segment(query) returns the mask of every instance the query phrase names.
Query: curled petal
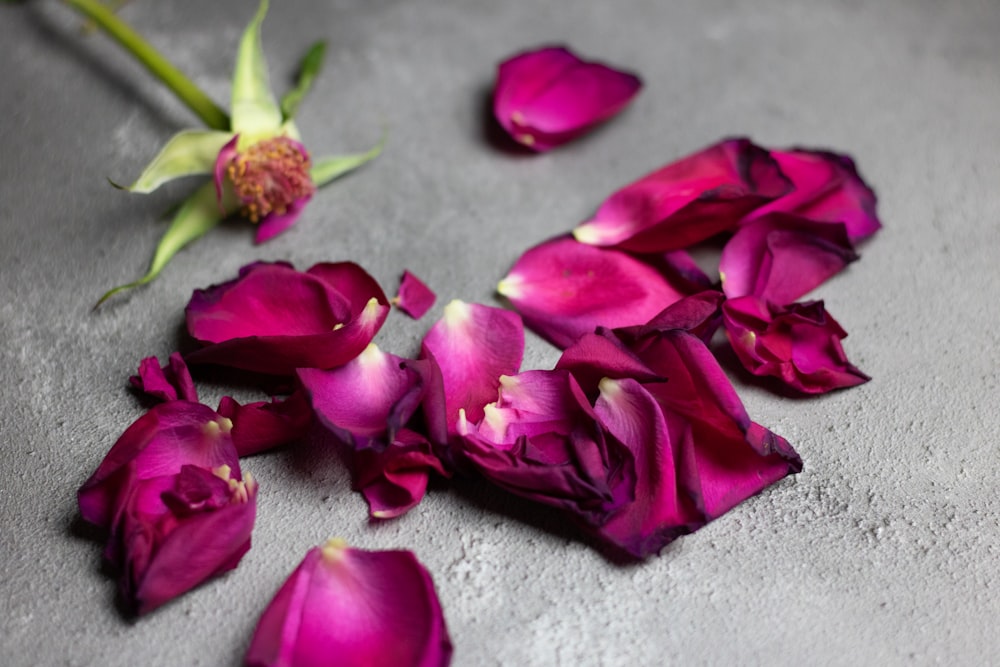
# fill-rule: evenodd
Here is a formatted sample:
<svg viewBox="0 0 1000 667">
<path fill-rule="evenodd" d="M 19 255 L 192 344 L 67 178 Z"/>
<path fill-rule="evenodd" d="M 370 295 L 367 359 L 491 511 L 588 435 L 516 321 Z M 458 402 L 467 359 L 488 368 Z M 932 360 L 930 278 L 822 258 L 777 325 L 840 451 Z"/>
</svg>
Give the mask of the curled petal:
<svg viewBox="0 0 1000 667">
<path fill-rule="evenodd" d="M 736 354 L 746 369 L 756 376 L 775 376 L 792 388 L 805 393 L 816 394 L 863 383 L 871 379 L 848 361 L 840 342 L 847 334 L 825 310 L 822 301 L 791 304 L 787 306 L 773 306 L 753 297 L 730 299 L 722 306 L 727 335 Z"/>
<path fill-rule="evenodd" d="M 692 333 L 704 342 L 708 344 L 721 322 L 721 306 L 725 299 L 724 295 L 716 290 L 707 290 L 687 297 L 667 307 L 644 325 L 615 330 L 619 338 L 635 340 L 655 331 L 682 330 Z"/>
<path fill-rule="evenodd" d="M 233 424 L 231 435 L 235 448 L 241 457 L 255 454 L 276 447 L 290 443 L 304 437 L 312 420 L 312 411 L 304 394 L 297 391 L 283 401 L 276 398 L 269 402 L 263 401 L 240 405 L 233 397 L 223 396 L 217 410 L 219 414 L 230 419 Z"/>
<path fill-rule="evenodd" d="M 443 316 L 425 335 L 421 348 L 421 357 L 433 360 L 440 370 L 444 393 L 446 422 L 450 433 L 454 432 L 460 410 L 464 410 L 468 421 L 477 422 L 482 419 L 485 405 L 496 400 L 500 375 L 513 375 L 519 369 L 524 349 L 524 334 L 520 316 L 502 309 L 454 300 L 445 307 Z"/>
<path fill-rule="evenodd" d="M 180 353 L 175 352 L 170 355 L 167 366 L 161 367 L 156 357 L 144 358 L 140 363 L 137 375 L 130 377 L 130 383 L 137 389 L 148 395 L 163 401 L 183 400 L 194 402 L 198 401 L 197 392 L 189 371 Z"/>
<path fill-rule="evenodd" d="M 291 227 L 298 219 L 306 205 L 311 200 L 311 195 L 295 199 L 282 213 L 273 212 L 260 220 L 258 224 L 254 240 L 254 244 L 261 244 L 273 238 Z"/>
<path fill-rule="evenodd" d="M 445 476 L 450 474 L 436 455 L 430 442 L 423 436 L 409 429 L 402 429 L 391 443 L 383 449 L 368 448 L 355 451 L 353 458 L 353 487 L 362 493 L 369 505 L 371 518 L 380 519 L 394 518 L 403 514 L 417 505 L 424 496 L 431 470 Z"/>
<path fill-rule="evenodd" d="M 795 186 L 794 190 L 752 213 L 749 220 L 773 212 L 786 212 L 822 222 L 840 222 L 844 224 L 850 241 L 854 243 L 871 236 L 882 227 L 876 212 L 877 196 L 859 174 L 853 161 L 849 156 L 831 152 L 806 149 L 793 149 L 788 151 L 771 151 L 772 155 Z"/>
<path fill-rule="evenodd" d="M 195 292 L 186 309 L 188 332 L 205 347 L 190 354 L 186 359 L 192 363 L 214 363 L 264 373 L 290 375 L 298 367 L 330 368 L 345 364 L 363 350 L 378 331 L 388 312 L 388 304 L 384 294 L 371 277 L 355 264 L 346 262 L 338 264 L 319 264 L 302 274 L 285 264 L 257 263 L 244 268 L 236 280 Z"/>
<path fill-rule="evenodd" d="M 686 285 L 682 281 L 672 280 L 648 264 L 618 250 L 598 248 L 580 243 L 567 235 L 547 241 L 525 252 L 498 286 L 499 293 L 506 297 L 522 315 L 530 328 L 560 347 L 568 347 L 583 334 L 593 332 L 598 326 L 617 327 L 644 323 L 667 306 L 683 298 Z"/>
<path fill-rule="evenodd" d="M 188 401 L 178 400 L 156 405 L 127 429 L 113 446 L 97 469 L 78 491 L 78 501 L 82 517 L 90 523 L 111 529 L 114 517 L 135 483 L 161 476 L 177 474 L 185 464 L 209 469 L 227 465 L 239 475 L 238 455 L 230 437 L 231 422 L 206 406 Z"/>
<path fill-rule="evenodd" d="M 750 295 L 777 304 L 791 303 L 843 269 L 848 264 L 858 259 L 849 241 L 843 224 L 817 222 L 789 214 L 776 213 L 747 222 L 727 243 L 720 258 L 720 271 L 723 281 L 723 290 L 729 299 Z"/>
<path fill-rule="evenodd" d="M 746 139 L 729 139 L 709 147 L 649 174 L 617 191 L 603 202 L 592 219 L 577 227 L 573 233 L 577 240 L 591 245 L 612 246 L 639 253 L 650 253 L 681 249 L 719 233 L 735 229 L 741 218 L 755 209 L 789 192 L 792 186 L 769 153 Z"/>
<path fill-rule="evenodd" d="M 598 123 L 620 112 L 640 90 L 642 83 L 637 76 L 594 62 L 585 62 L 565 47 L 545 47 L 511 57 L 499 66 L 494 95 L 494 114 L 499 123 L 516 142 L 538 151 L 545 151 L 579 136 Z"/>
<path fill-rule="evenodd" d="M 433 305 L 436 299 L 435 293 L 431 290 L 418 278 L 408 271 L 404 271 L 397 296 L 393 300 L 393 304 L 405 313 L 415 319 L 420 319 Z"/>
<path fill-rule="evenodd" d="M 322 547 L 313 548 L 279 590 L 260 618 L 246 656 L 247 667 L 311 667 L 329 664 L 332 656 L 336 656 L 336 663 L 345 667 L 397 667 L 401 665 L 420 667 L 443 667 L 450 662 L 452 648 L 444 617 L 429 574 L 410 551 L 367 551 L 351 548 L 336 540 L 330 540 Z"/>
</svg>

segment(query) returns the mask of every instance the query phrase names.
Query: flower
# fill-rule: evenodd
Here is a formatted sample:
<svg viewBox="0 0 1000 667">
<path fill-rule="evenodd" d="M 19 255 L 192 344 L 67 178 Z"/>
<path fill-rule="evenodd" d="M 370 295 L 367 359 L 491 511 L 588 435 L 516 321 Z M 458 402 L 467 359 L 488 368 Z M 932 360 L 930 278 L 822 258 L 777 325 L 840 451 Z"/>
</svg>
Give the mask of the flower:
<svg viewBox="0 0 1000 667">
<path fill-rule="evenodd" d="M 117 441 L 93 475 L 78 490 L 78 502 L 82 518 L 110 533 L 105 556 L 120 571 L 120 588 L 128 605 L 142 615 L 209 579 L 235 567 L 248 548 L 255 515 L 256 484 L 250 475 L 241 475 L 237 454 L 230 437 L 231 422 L 204 405 L 184 400 L 173 400 L 157 405 L 131 425 Z"/>
<path fill-rule="evenodd" d="M 236 279 L 194 293 L 185 311 L 189 334 L 204 346 L 185 357 L 189 363 L 211 363 L 276 375 L 292 375 L 296 368 L 331 368 L 349 362 L 368 345 L 386 318 L 389 308 L 386 297 L 374 279 L 356 264 L 349 262 L 316 264 L 305 272 L 296 271 L 290 264 L 257 262 L 243 267 Z"/>
<path fill-rule="evenodd" d="M 724 246 L 719 262 L 723 291 L 729 299 L 750 295 L 781 305 L 793 302 L 859 258 L 849 240 L 843 223 L 818 222 L 787 213 L 772 213 L 744 224 Z"/>
<path fill-rule="evenodd" d="M 511 302 L 530 328 L 561 348 L 569 346 L 583 334 L 593 332 L 597 326 L 618 327 L 644 323 L 666 307 L 705 285 L 696 284 L 676 266 L 681 251 L 659 258 L 660 262 L 646 261 L 619 250 L 582 244 L 568 235 L 546 241 L 526 251 L 498 284 L 497 291 Z"/>
<path fill-rule="evenodd" d="M 499 65 L 494 94 L 494 115 L 500 124 L 515 141 L 536 151 L 545 151 L 571 140 L 622 110 L 640 90 L 643 82 L 636 76 L 599 63 L 584 61 L 566 47 L 551 46 L 521 53 L 510 58 Z"/>
<path fill-rule="evenodd" d="M 311 549 L 278 591 L 260 618 L 246 655 L 245 664 L 249 667 L 310 667 L 334 663 L 347 667 L 444 667 L 450 663 L 452 648 L 443 613 L 430 575 L 410 551 L 369 551 L 348 547 L 342 540 L 329 540 L 323 546 Z"/>
<path fill-rule="evenodd" d="M 663 167 L 616 191 L 602 203 L 593 217 L 572 231 L 577 240 L 591 245 L 610 246 L 639 253 L 652 253 L 684 248 L 722 232 L 733 230 L 748 213 L 788 193 L 793 186 L 770 153 L 744 138 L 725 140 Z"/>
<path fill-rule="evenodd" d="M 722 307 L 723 319 L 727 335 L 734 351 L 746 369 L 757 376 L 774 376 L 793 389 L 810 394 L 824 393 L 836 389 L 861 384 L 871 379 L 848 361 L 840 342 L 847 334 L 833 318 L 826 313 L 822 300 L 779 306 L 770 304 L 751 296 L 726 300 Z"/>
<path fill-rule="evenodd" d="M 381 143 L 367 152 L 312 160 L 299 139 L 299 133 L 293 119 L 299 103 L 309 89 L 321 65 L 325 48 L 322 42 L 314 45 L 303 60 L 297 86 L 278 103 L 269 89 L 267 69 L 261 46 L 261 26 L 268 8 L 268 0 L 262 0 L 256 14 L 242 36 L 233 77 L 230 125 L 206 130 L 184 130 L 172 137 L 134 183 L 125 188 L 131 192 L 148 193 L 176 178 L 195 175 L 214 175 L 213 180 L 201 187 L 182 204 L 159 244 L 147 273 L 137 281 L 109 290 L 98 303 L 121 291 L 152 281 L 179 250 L 206 233 L 227 216 L 239 212 L 257 226 L 256 243 L 267 241 L 293 224 L 316 189 L 353 170 L 377 156 L 381 150 Z"/>
<path fill-rule="evenodd" d="M 435 434 L 418 419 L 418 412 L 429 392 L 442 392 L 438 373 L 429 360 L 405 360 L 382 351 L 371 343 L 358 357 L 334 370 L 298 368 L 297 375 L 320 421 L 351 450 L 354 488 L 362 492 L 368 502 L 372 518 L 391 518 L 401 515 L 419 503 L 425 492 L 431 470 L 443 475 L 448 474 L 433 450 L 435 444 L 442 444 L 446 438 L 442 428 Z M 430 439 L 420 431 L 430 431 Z M 433 427 L 434 421 L 426 420 L 427 425 Z"/>
</svg>

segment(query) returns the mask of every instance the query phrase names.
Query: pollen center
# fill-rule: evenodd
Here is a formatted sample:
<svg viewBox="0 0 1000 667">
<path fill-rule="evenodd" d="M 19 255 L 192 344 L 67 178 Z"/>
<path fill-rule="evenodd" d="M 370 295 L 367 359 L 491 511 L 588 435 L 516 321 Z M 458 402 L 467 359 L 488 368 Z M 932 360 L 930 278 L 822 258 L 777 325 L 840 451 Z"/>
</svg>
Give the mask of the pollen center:
<svg viewBox="0 0 1000 667">
<path fill-rule="evenodd" d="M 257 142 L 233 157 L 227 167 L 227 175 L 242 206 L 242 213 L 254 223 L 271 214 L 284 214 L 296 201 L 311 196 L 316 190 L 309 173 L 311 161 L 305 147 L 288 137 L 279 136 Z"/>
</svg>

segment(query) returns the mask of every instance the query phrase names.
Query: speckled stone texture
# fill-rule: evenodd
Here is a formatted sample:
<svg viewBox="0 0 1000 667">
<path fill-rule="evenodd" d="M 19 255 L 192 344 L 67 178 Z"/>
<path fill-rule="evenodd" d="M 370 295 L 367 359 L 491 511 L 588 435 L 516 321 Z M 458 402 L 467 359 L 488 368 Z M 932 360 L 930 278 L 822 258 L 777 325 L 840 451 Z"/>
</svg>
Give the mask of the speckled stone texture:
<svg viewBox="0 0 1000 667">
<path fill-rule="evenodd" d="M 225 225 L 177 257 L 155 284 L 90 311 L 102 291 L 140 275 L 163 228 L 162 213 L 192 185 L 184 182 L 147 197 L 115 191 L 104 178 L 128 182 L 172 133 L 197 121 L 100 34 L 81 34 L 79 20 L 61 4 L 44 1 L 0 6 L 0 119 L 0 342 L 0 527 L 0 654 L 5 665 L 238 665 L 263 606 L 308 549 L 335 534 L 362 548 L 412 548 L 435 577 L 455 645 L 455 665 L 984 665 L 1000 656 L 1000 514 L 997 398 L 1000 318 L 1000 4 L 988 0 L 760 1 L 712 0 L 280 0 L 264 24 L 264 44 L 276 86 L 285 85 L 308 42 L 329 39 L 328 63 L 299 118 L 304 139 L 315 154 L 364 150 L 389 127 L 388 149 L 375 163 L 318 194 L 295 229 L 258 248 L 242 225 Z M 885 229 L 861 249 L 863 260 L 814 292 L 848 331 L 847 352 L 873 382 L 810 401 L 780 398 L 735 377 L 751 416 L 794 442 L 807 468 L 640 565 L 611 564 L 549 514 L 468 482 L 435 487 L 421 506 L 403 518 L 373 526 L 338 457 L 321 441 L 248 460 L 261 486 L 253 548 L 238 569 L 133 624 L 113 605 L 115 583 L 100 570 L 100 548 L 76 526 L 75 491 L 142 408 L 126 385 L 141 356 L 165 356 L 178 345 L 184 305 L 192 289 L 227 279 L 252 259 L 288 260 L 303 268 L 317 261 L 355 259 L 392 293 L 407 268 L 439 292 L 438 305 L 418 323 L 395 312 L 376 341 L 389 352 L 413 355 L 425 330 L 450 298 L 494 303 L 493 286 L 525 248 L 584 220 L 607 193 L 654 168 L 728 135 L 747 135 L 767 146 L 824 146 L 851 153 L 878 192 Z M 528 156 L 499 149 L 486 118 L 495 64 L 514 51 L 552 41 L 640 73 L 648 85 L 625 114 L 588 137 L 546 155 Z M 256 7 L 250 0 L 132 1 L 120 13 L 220 100 L 226 100 L 236 39 Z M 558 353 L 531 337 L 524 367 L 547 367 Z M 212 405 L 229 386 L 201 384 L 204 399 Z M 264 396 L 241 388 L 243 400 Z"/>
</svg>

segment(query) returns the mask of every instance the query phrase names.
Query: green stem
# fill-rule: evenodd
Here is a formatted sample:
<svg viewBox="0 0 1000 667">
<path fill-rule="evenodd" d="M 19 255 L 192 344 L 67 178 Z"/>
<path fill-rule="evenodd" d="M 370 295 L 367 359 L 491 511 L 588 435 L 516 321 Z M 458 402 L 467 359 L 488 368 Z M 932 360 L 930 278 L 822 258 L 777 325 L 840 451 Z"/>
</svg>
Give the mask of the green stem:
<svg viewBox="0 0 1000 667">
<path fill-rule="evenodd" d="M 62 0 L 67 4 L 88 18 L 129 52 L 156 77 L 163 83 L 210 128 L 218 130 L 228 131 L 230 126 L 229 116 L 209 98 L 201 89 L 128 25 L 97 0 Z"/>
</svg>

